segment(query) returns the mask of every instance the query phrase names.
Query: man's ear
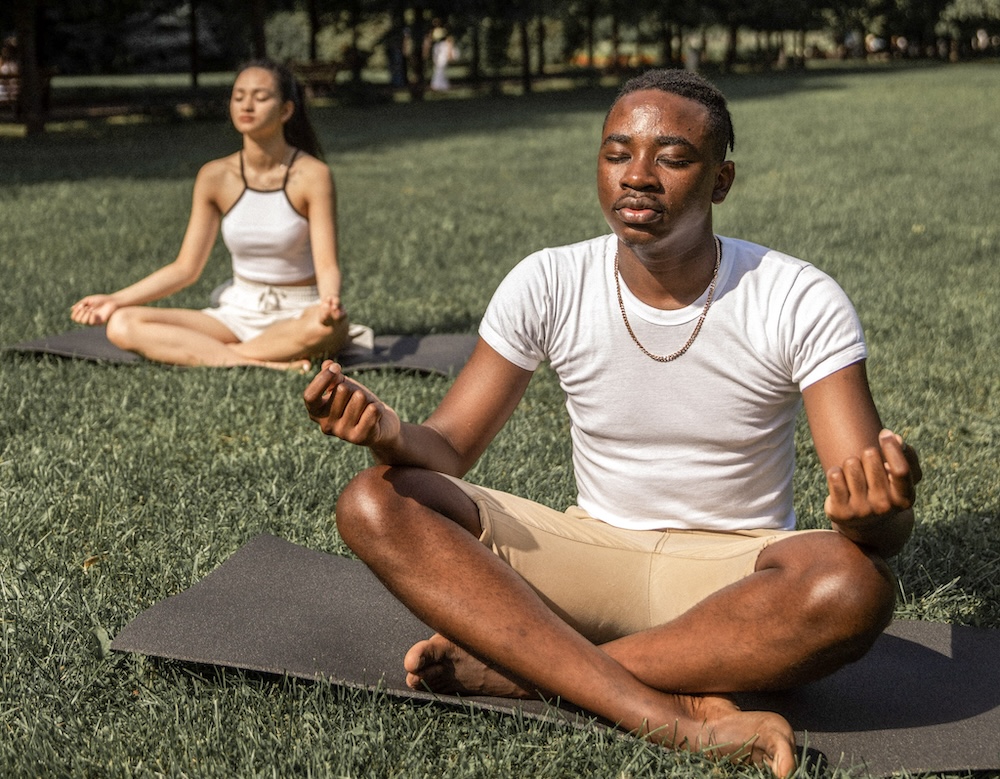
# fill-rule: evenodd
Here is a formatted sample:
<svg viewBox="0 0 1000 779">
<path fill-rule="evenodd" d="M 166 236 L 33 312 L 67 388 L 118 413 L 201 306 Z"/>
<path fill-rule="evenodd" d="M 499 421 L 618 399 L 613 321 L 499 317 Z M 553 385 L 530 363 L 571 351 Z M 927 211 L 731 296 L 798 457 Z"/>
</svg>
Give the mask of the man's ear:
<svg viewBox="0 0 1000 779">
<path fill-rule="evenodd" d="M 733 184 L 735 177 L 735 163 L 730 160 L 725 160 L 720 166 L 712 195 L 712 200 L 713 204 L 721 204 L 727 196 Z"/>
</svg>

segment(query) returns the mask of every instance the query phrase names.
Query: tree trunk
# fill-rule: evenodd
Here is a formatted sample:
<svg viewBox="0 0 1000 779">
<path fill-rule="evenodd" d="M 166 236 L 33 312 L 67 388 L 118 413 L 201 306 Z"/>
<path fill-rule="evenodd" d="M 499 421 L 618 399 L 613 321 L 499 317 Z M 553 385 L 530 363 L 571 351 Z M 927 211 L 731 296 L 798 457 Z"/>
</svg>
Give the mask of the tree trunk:
<svg viewBox="0 0 1000 779">
<path fill-rule="evenodd" d="M 16 32 L 20 54 L 19 66 L 20 70 L 19 117 L 23 122 L 28 136 L 44 134 L 47 110 L 44 84 L 38 61 L 37 18 L 39 8 L 36 0 L 19 0 L 14 7 Z"/>
<path fill-rule="evenodd" d="M 470 30 L 471 40 L 471 50 L 469 68 L 469 80 L 476 89 L 481 85 L 482 79 L 482 38 L 481 31 L 482 19 L 476 18 L 473 23 Z"/>
<path fill-rule="evenodd" d="M 671 28 L 664 10 L 660 15 L 659 20 L 660 58 L 660 66 L 666 68 L 670 67 L 672 63 L 672 39 Z"/>
<path fill-rule="evenodd" d="M 546 32 L 545 21 L 543 13 L 539 11 L 536 20 L 537 37 L 536 42 L 537 64 L 536 62 L 536 75 L 540 77 L 545 75 L 545 52 Z"/>
<path fill-rule="evenodd" d="M 528 18 L 526 14 L 518 22 L 521 54 L 521 62 L 522 86 L 524 93 L 532 92 L 531 54 L 530 35 L 528 24 Z"/>
<path fill-rule="evenodd" d="M 738 37 L 739 25 L 732 23 L 728 26 L 727 35 L 727 44 L 722 69 L 724 73 L 731 73 L 734 69 L 737 57 Z"/>
<path fill-rule="evenodd" d="M 352 81 L 356 84 L 360 84 L 362 80 L 363 70 L 365 63 L 361 54 L 360 47 L 360 33 L 361 15 L 358 4 L 352 4 L 350 12 L 351 40 L 351 73 Z"/>
<path fill-rule="evenodd" d="M 412 51 L 410 64 L 413 75 L 410 89 L 412 100 L 423 100 L 426 87 L 425 61 L 423 48 L 424 44 L 424 8 L 422 4 L 417 4 L 412 7 L 414 19 L 411 32 Z"/>
<path fill-rule="evenodd" d="M 586 29 L 587 63 L 588 67 L 593 68 L 595 64 L 595 38 L 596 16 L 596 7 L 594 2 L 587 3 L 587 24 Z"/>
<path fill-rule="evenodd" d="M 197 0 L 190 0 L 189 7 L 189 60 L 191 83 L 192 89 L 197 90 L 199 85 L 200 63 L 200 53 L 197 8 L 198 4 Z"/>
<path fill-rule="evenodd" d="M 253 0 L 250 4 L 250 17 L 251 37 L 253 57 L 257 59 L 262 59 L 267 57 L 266 44 L 265 21 L 266 14 L 265 5 L 265 0 Z"/>
<path fill-rule="evenodd" d="M 617 14 L 612 10 L 612 25 L 611 36 L 612 56 L 611 71 L 617 74 L 620 70 L 620 37 L 619 20 Z"/>
<path fill-rule="evenodd" d="M 318 4 L 318 0 L 307 0 L 307 10 L 309 25 L 308 57 L 310 62 L 314 62 L 318 59 L 317 36 L 320 24 Z"/>
</svg>

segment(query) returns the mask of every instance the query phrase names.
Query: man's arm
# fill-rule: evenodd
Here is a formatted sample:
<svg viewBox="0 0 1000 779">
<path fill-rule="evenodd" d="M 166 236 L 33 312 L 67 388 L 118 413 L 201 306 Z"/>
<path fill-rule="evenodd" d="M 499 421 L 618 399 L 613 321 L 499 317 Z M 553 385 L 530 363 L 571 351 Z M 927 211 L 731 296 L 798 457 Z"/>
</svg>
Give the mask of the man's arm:
<svg viewBox="0 0 1000 779">
<path fill-rule="evenodd" d="M 533 373 L 513 365 L 480 339 L 470 359 L 439 406 L 423 424 L 403 423 L 393 410 L 364 386 L 344 376 L 336 363 L 328 362 L 304 391 L 304 399 L 311 418 L 319 424 L 324 433 L 371 449 L 376 461 L 383 464 L 417 466 L 461 477 L 470 469 L 505 423 L 521 398 Z"/>
<path fill-rule="evenodd" d="M 834 528 L 859 544 L 870 548 L 886 558 L 896 554 L 908 538 L 913 526 L 912 506 L 915 499 L 915 486 L 922 476 L 916 452 L 892 432 L 883 429 L 868 384 L 864 361 L 860 361 L 817 382 L 803 391 L 804 404 L 816 450 L 827 477 L 829 493 L 825 503 L 825 510 Z"/>
</svg>

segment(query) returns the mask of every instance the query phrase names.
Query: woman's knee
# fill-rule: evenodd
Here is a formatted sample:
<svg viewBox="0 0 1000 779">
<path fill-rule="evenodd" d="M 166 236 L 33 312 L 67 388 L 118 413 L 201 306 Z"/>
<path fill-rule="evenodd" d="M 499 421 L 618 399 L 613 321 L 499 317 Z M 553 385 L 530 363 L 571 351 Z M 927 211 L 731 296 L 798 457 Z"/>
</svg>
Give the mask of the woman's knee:
<svg viewBox="0 0 1000 779">
<path fill-rule="evenodd" d="M 133 306 L 117 309 L 109 318 L 106 324 L 106 334 L 109 341 L 120 348 L 130 350 L 135 349 L 135 341 L 134 332 L 141 315 L 141 308 Z"/>
</svg>

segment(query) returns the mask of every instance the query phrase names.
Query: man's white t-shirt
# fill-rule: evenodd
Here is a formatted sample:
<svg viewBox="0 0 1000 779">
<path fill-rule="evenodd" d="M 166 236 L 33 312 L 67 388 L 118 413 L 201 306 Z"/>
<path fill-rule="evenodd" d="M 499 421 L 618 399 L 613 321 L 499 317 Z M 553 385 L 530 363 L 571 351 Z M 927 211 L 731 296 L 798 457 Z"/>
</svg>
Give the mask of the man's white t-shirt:
<svg viewBox="0 0 1000 779">
<path fill-rule="evenodd" d="M 614 262 L 617 240 L 611 235 L 532 254 L 515 267 L 499 286 L 480 325 L 480 335 L 499 354 L 521 368 L 533 370 L 546 359 L 558 375 L 569 411 L 579 506 L 592 516 L 622 528 L 732 530 L 765 528 L 794 529 L 792 497 L 795 422 L 803 388 L 867 356 L 861 324 L 847 296 L 831 278 L 808 263 L 748 242 L 723 238 L 723 253 L 714 300 L 701 330 L 688 352 L 673 362 L 660 363 L 641 353 L 625 329 L 615 290 Z M 639 341 L 654 354 L 672 354 L 689 339 L 708 294 L 682 310 L 663 311 L 643 304 L 622 282 L 622 296 L 630 323 Z"/>
</svg>

